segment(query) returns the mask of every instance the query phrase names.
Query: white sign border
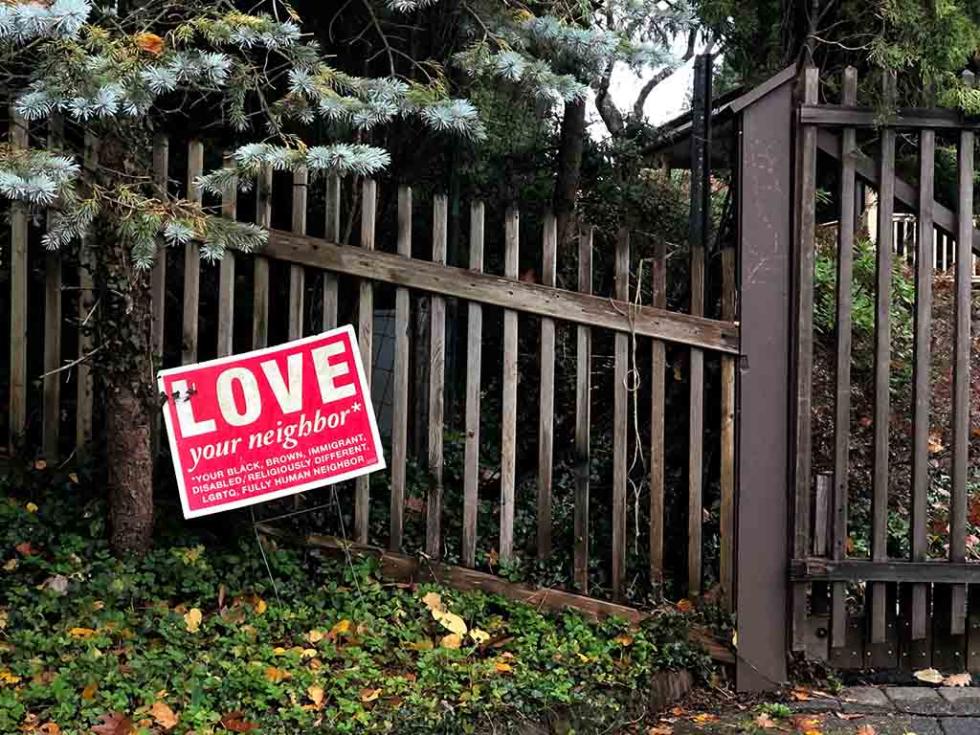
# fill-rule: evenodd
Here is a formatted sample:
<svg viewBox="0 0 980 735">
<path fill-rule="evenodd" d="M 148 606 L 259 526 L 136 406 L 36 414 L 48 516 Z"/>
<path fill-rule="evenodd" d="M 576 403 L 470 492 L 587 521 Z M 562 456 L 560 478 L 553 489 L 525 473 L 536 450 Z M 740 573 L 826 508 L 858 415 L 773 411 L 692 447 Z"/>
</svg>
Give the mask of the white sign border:
<svg viewBox="0 0 980 735">
<path fill-rule="evenodd" d="M 352 325 L 348 324 L 315 335 L 247 352 L 230 355 L 198 363 L 160 370 L 157 375 L 159 393 L 164 394 L 164 378 L 200 368 L 211 367 L 276 352 L 284 352 L 290 348 L 344 333 L 348 335 L 359 384 L 366 391 L 365 400 L 371 433 L 377 452 L 377 461 L 342 474 L 331 477 L 328 482 L 315 481 L 254 497 L 237 500 L 215 507 L 192 510 L 189 506 L 189 501 L 175 433 L 168 405 L 172 399 L 168 394 L 161 408 L 167 433 L 184 519 L 190 519 L 267 502 L 284 497 L 335 484 L 387 468 L 370 392 L 370 383 L 366 380 L 356 333 Z"/>
</svg>

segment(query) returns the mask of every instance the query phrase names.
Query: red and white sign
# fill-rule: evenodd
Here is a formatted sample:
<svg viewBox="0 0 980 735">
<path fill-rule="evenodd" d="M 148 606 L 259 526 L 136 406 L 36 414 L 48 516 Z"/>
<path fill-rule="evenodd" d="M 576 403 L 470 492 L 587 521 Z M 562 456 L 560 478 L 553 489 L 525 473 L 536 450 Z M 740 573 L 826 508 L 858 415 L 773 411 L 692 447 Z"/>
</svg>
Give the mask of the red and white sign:
<svg viewBox="0 0 980 735">
<path fill-rule="evenodd" d="M 158 375 L 159 390 L 167 396 L 163 411 L 184 514 L 190 518 L 268 501 L 359 476 L 385 467 L 377 426 L 353 328 L 348 325 L 319 335 L 247 353 L 161 371 Z"/>
</svg>

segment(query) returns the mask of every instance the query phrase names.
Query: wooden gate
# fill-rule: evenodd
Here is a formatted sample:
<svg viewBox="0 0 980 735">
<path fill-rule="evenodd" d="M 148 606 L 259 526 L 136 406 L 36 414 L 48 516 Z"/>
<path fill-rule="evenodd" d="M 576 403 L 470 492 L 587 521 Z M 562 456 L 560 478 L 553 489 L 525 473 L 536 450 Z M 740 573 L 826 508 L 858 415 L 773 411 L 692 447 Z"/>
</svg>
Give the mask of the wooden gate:
<svg viewBox="0 0 980 735">
<path fill-rule="evenodd" d="M 792 477 L 793 484 L 790 645 L 793 651 L 848 669 L 937 668 L 945 672 L 980 671 L 980 586 L 980 564 L 976 564 L 974 522 L 970 509 L 977 482 L 970 461 L 973 254 L 980 242 L 973 225 L 975 121 L 941 109 L 894 109 L 895 76 L 881 79 L 882 106 L 859 106 L 857 72 L 849 67 L 831 88 L 842 90 L 835 103 L 824 102 L 818 71 L 810 67 L 802 73 L 798 121 L 794 311 L 795 318 Z M 910 253 L 894 241 L 896 213 L 915 224 Z M 877 226 L 869 229 L 862 187 L 875 193 Z M 895 163 L 918 159 L 904 176 Z M 818 227 L 822 216 L 837 220 L 831 229 Z"/>
</svg>

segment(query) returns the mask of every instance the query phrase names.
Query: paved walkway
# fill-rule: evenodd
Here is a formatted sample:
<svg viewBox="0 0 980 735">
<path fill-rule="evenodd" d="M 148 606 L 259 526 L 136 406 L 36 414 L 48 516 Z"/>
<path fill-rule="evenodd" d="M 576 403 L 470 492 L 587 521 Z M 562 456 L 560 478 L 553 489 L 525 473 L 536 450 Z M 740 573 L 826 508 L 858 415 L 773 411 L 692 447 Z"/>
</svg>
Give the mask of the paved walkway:
<svg viewBox="0 0 980 735">
<path fill-rule="evenodd" d="M 918 735 L 980 735 L 980 687 L 853 687 L 844 690 L 838 698 L 812 700 L 794 703 L 792 708 L 800 713 L 829 714 L 833 716 L 824 720 L 826 727 L 825 732 L 852 732 L 863 724 L 871 725 L 878 735 L 914 733 Z M 865 716 L 855 720 L 842 720 L 837 713 L 845 715 L 860 714 Z M 837 720 L 840 724 L 835 728 L 830 720 Z"/>
</svg>

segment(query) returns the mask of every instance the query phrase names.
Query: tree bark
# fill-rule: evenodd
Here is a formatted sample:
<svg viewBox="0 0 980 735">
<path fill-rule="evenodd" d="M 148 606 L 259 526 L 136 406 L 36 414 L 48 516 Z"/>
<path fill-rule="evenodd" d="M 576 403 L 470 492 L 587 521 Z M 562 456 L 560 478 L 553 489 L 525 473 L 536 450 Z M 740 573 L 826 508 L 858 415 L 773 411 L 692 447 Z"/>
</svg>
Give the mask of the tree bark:
<svg viewBox="0 0 980 735">
<path fill-rule="evenodd" d="M 571 225 L 579 188 L 584 139 L 586 131 L 585 99 L 566 102 L 562 123 L 553 200 L 553 206 L 556 218 L 558 241 L 560 245 L 566 243 L 571 234 Z"/>
</svg>

